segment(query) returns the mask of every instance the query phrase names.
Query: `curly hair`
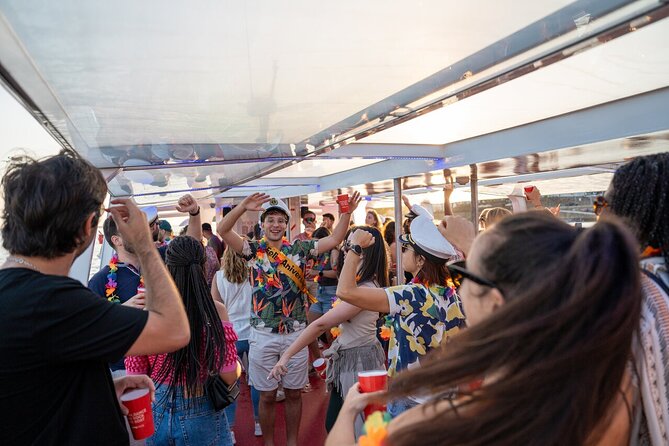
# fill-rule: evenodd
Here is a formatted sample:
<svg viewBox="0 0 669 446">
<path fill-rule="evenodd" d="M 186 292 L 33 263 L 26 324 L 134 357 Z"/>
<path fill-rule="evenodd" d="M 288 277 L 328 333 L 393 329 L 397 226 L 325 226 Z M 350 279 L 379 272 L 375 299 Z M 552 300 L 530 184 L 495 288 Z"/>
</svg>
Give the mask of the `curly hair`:
<svg viewBox="0 0 669 446">
<path fill-rule="evenodd" d="M 2 182 L 5 204 L 2 213 L 3 220 L 2 229 L 3 246 L 11 253 L 27 256 L 38 256 L 52 259 L 74 252 L 84 241 L 82 231 L 84 224 L 92 213 L 96 213 L 92 222 L 93 229 L 97 226 L 107 191 L 107 185 L 99 170 L 72 150 L 62 150 L 59 154 L 39 160 L 24 155 L 11 158 Z"/>
<path fill-rule="evenodd" d="M 617 215 L 624 218 L 631 227 L 640 243 L 644 248 L 649 246 L 660 249 L 667 265 L 669 262 L 669 153 L 662 153 L 653 155 L 638 157 L 619 168 L 615 173 L 611 184 L 612 190 L 608 199 L 611 210 Z"/>
</svg>

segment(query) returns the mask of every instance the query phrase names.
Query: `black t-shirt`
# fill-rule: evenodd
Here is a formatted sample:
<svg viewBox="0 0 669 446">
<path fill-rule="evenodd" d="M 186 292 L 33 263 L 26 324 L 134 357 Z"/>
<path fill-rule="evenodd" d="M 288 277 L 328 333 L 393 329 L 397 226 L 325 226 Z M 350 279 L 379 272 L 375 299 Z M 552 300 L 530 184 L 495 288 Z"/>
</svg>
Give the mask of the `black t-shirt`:
<svg viewBox="0 0 669 446">
<path fill-rule="evenodd" d="M 116 276 L 117 287 L 115 293 L 119 299 L 121 305 L 137 294 L 137 289 L 140 282 L 140 277 L 139 272 L 134 271 L 129 267 L 122 263 L 118 263 L 118 268 Z M 107 276 L 109 273 L 109 266 L 105 266 L 89 280 L 88 286 L 94 293 L 106 299 L 106 290 Z M 112 371 L 121 370 L 125 369 L 123 358 L 120 358 L 119 360 L 108 365 Z"/>
<path fill-rule="evenodd" d="M 0 443 L 6 445 L 128 445 L 128 436 L 107 365 L 123 356 L 139 336 L 148 318 L 147 312 L 111 303 L 101 298 L 77 281 L 68 277 L 47 275 L 23 268 L 0 269 L 0 358 Z"/>
</svg>

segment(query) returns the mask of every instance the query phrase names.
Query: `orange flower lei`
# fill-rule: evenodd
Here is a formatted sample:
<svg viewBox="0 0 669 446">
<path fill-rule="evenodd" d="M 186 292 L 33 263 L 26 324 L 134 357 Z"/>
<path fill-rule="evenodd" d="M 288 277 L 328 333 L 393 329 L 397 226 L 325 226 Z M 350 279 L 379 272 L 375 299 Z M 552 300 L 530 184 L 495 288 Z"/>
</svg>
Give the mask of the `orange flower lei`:
<svg viewBox="0 0 669 446">
<path fill-rule="evenodd" d="M 390 415 L 386 412 L 375 411 L 367 418 L 364 424 L 363 430 L 365 434 L 359 438 L 359 446 L 383 446 L 388 435 L 387 430 L 387 426 L 391 420 Z"/>
</svg>

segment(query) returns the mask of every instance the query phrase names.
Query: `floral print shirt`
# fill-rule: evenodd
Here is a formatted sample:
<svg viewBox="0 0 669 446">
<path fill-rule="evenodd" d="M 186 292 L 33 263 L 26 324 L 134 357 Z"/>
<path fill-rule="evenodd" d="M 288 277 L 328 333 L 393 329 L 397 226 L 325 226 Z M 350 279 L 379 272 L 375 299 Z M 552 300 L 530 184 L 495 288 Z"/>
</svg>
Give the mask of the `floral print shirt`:
<svg viewBox="0 0 669 446">
<path fill-rule="evenodd" d="M 404 369 L 419 366 L 419 358 L 442 343 L 465 326 L 465 319 L 460 300 L 453 288 L 435 285 L 428 287 L 422 284 L 408 284 L 391 287 L 385 289 L 389 301 L 390 309 L 389 315 L 394 318 L 388 352 L 388 359 L 389 363 L 388 372 L 390 376 Z"/>
<path fill-rule="evenodd" d="M 288 276 L 280 272 L 278 273 L 280 281 L 279 287 L 267 287 L 266 272 L 271 268 L 268 259 L 263 263 L 257 261 L 259 242 L 255 241 L 245 241 L 243 252 L 244 257 L 248 260 L 251 271 L 251 282 L 253 289 L 252 306 L 250 322 L 251 327 L 267 332 L 285 334 L 303 330 L 307 324 L 308 298 L 300 289 L 299 285 L 294 283 Z M 288 248 L 282 248 L 282 252 L 296 265 L 302 269 L 303 275 L 307 258 L 317 255 L 317 240 L 299 241 L 293 242 Z"/>
</svg>

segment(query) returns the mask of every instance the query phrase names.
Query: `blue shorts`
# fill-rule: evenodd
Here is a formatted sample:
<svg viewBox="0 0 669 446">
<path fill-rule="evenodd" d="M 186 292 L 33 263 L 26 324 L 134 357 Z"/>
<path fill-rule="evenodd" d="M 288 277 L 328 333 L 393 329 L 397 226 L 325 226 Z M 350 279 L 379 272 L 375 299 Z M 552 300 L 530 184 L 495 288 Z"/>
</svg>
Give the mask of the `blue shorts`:
<svg viewBox="0 0 669 446">
<path fill-rule="evenodd" d="M 319 314 L 324 314 L 331 309 L 333 303 L 336 298 L 336 292 L 337 286 L 322 286 L 318 285 L 317 302 L 312 304 L 308 311 Z"/>
</svg>

